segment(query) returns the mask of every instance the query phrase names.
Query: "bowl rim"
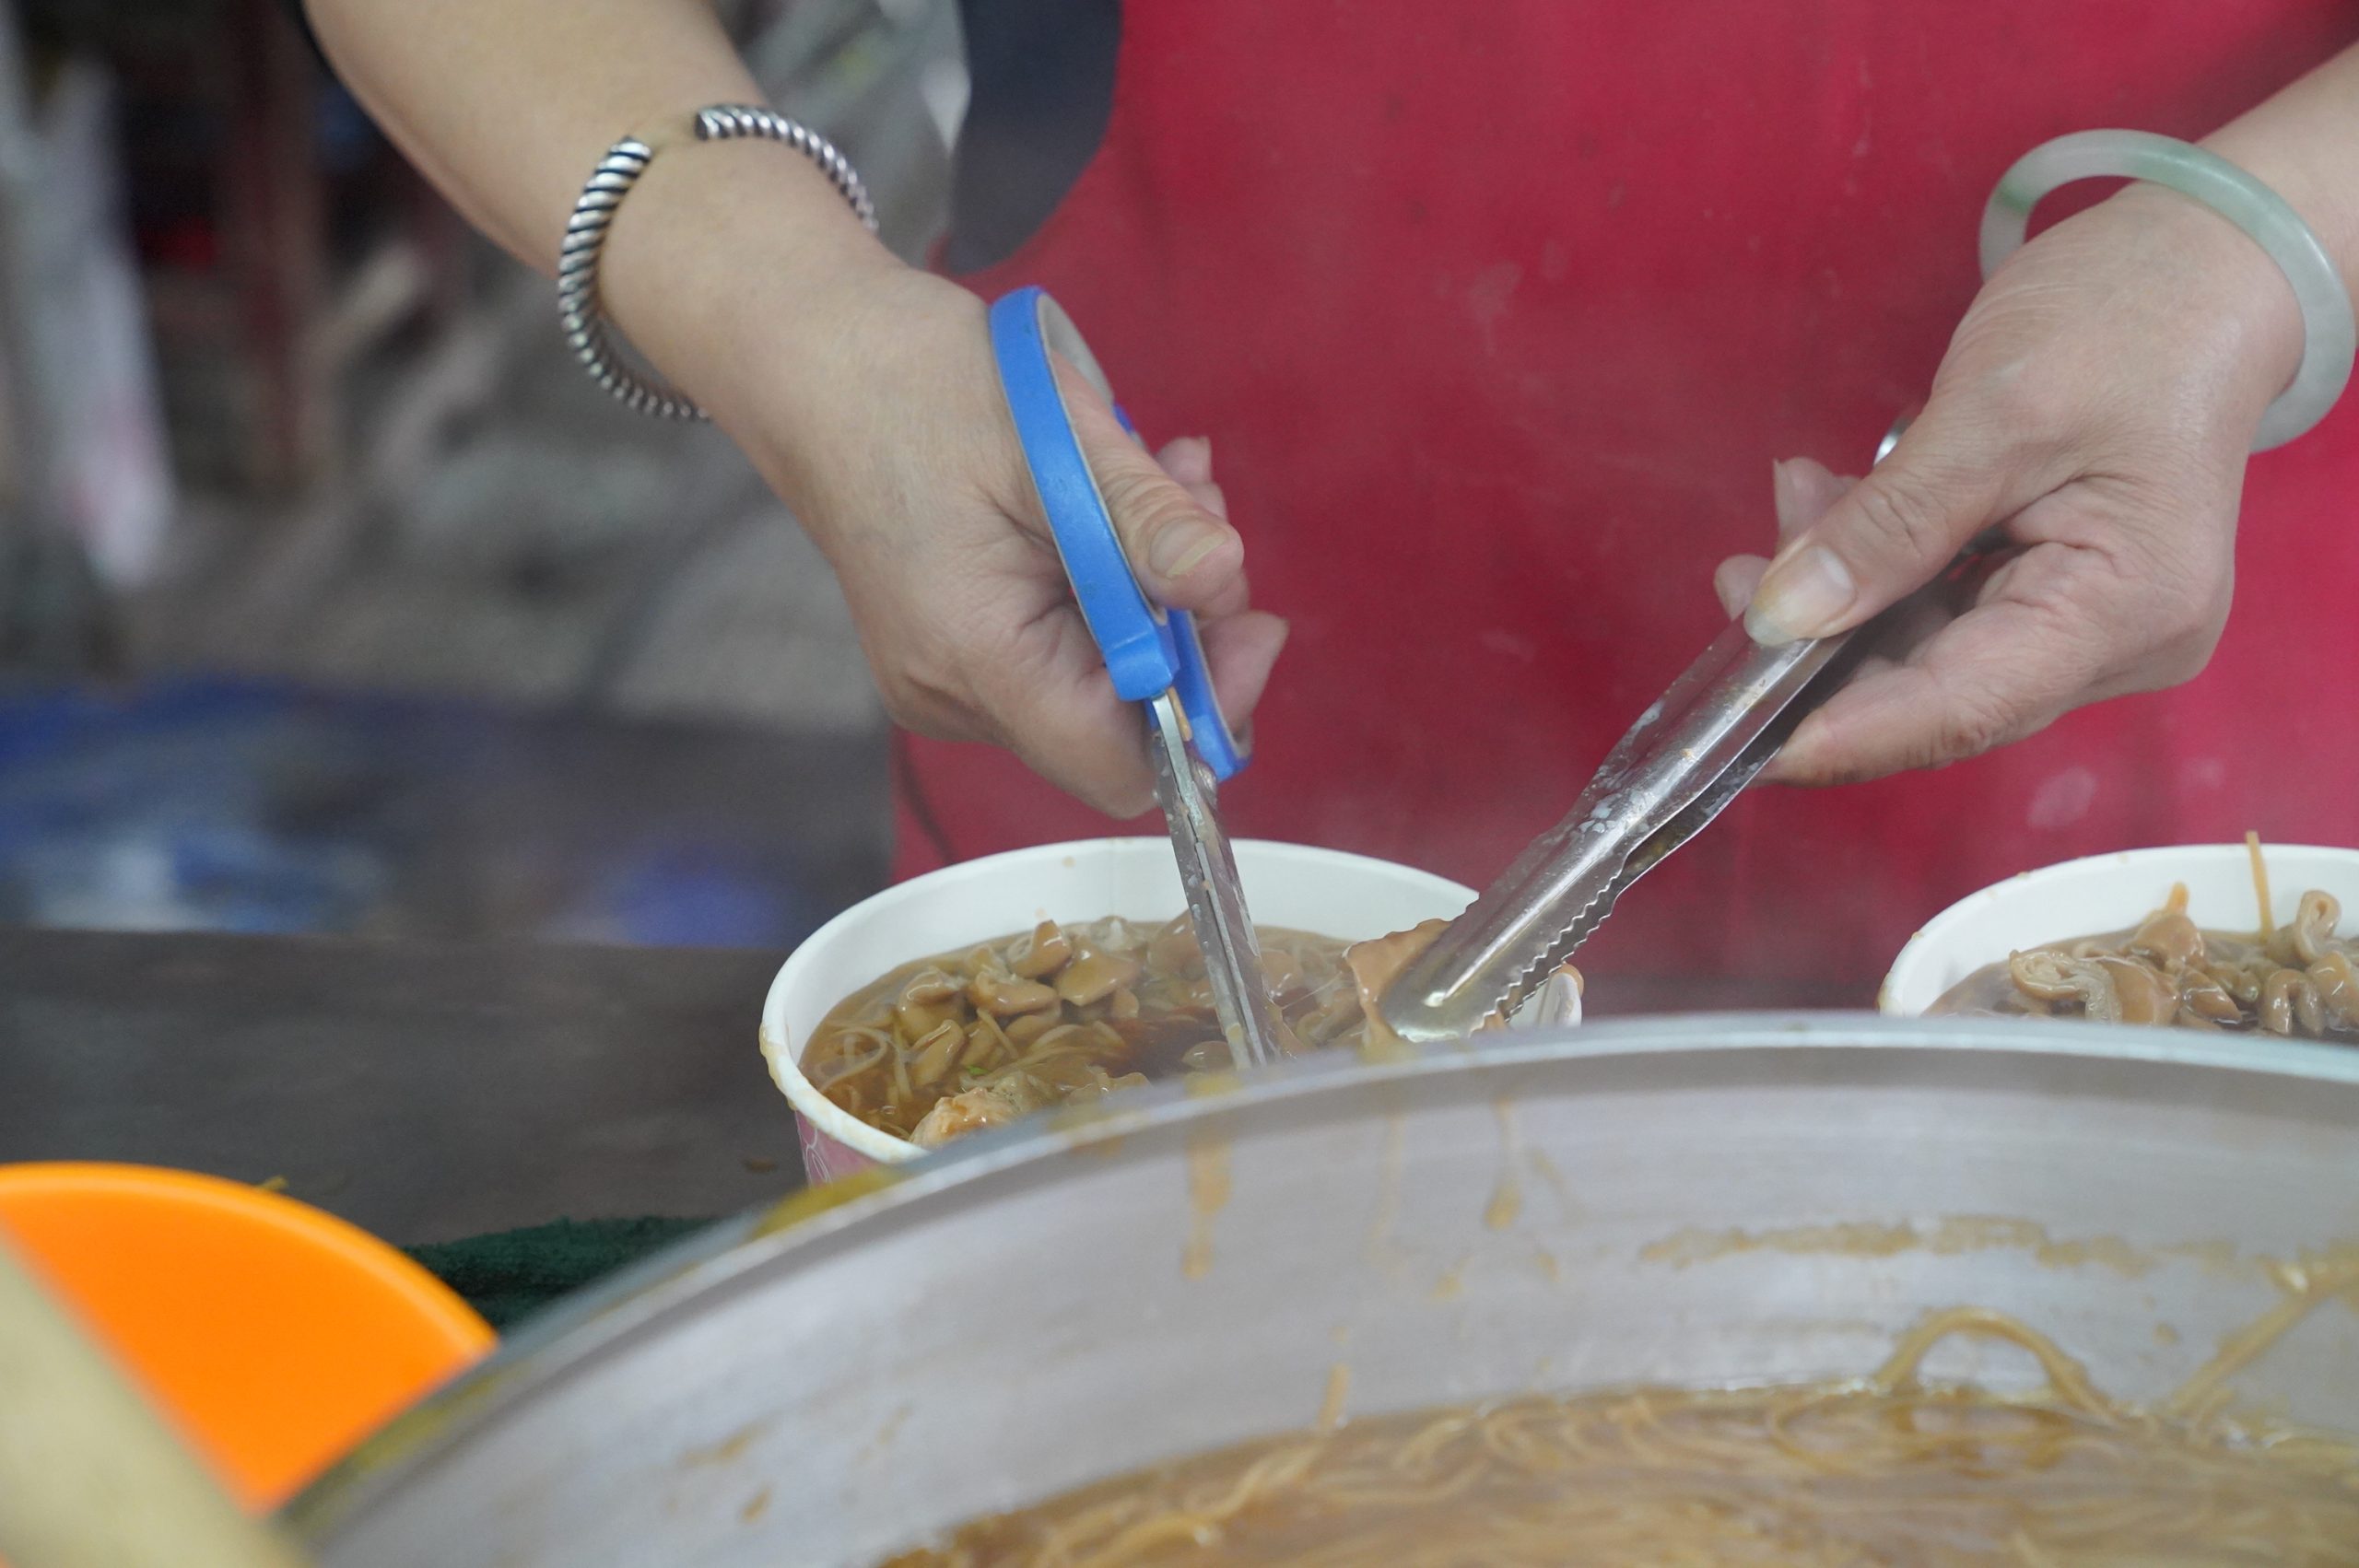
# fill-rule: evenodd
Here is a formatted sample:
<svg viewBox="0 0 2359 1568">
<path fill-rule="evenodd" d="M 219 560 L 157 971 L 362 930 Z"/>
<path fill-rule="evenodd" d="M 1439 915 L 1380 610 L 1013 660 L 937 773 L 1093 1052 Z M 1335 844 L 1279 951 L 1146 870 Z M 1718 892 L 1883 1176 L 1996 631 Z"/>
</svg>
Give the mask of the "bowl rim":
<svg viewBox="0 0 2359 1568">
<path fill-rule="evenodd" d="M 467 1301 L 412 1256 L 339 1215 L 273 1189 L 202 1171 L 120 1161 L 65 1160 L 0 1164 L 0 1246 L 14 1245 L 50 1293 L 75 1312 L 152 1403 L 171 1418 L 232 1492 L 252 1508 L 287 1503 L 402 1411 L 496 1353 L 500 1337 Z M 374 1361 L 382 1370 L 303 1384 L 303 1398 L 201 1369 L 262 1355 L 260 1341 L 234 1338 L 228 1349 L 191 1333 L 186 1298 L 191 1289 L 250 1303 L 275 1341 L 299 1316 L 325 1323 L 340 1364 Z M 203 1246 L 194 1277 L 159 1277 L 138 1244 L 157 1232 L 214 1237 L 235 1232 L 251 1246 L 286 1256 L 297 1291 L 255 1294 L 244 1276 L 218 1272 Z M 358 1315 L 321 1318 L 300 1288 L 330 1277 L 374 1304 Z"/>
<path fill-rule="evenodd" d="M 0 1163 L 0 1228 L 8 1213 L 35 1211 L 62 1201 L 104 1201 L 128 1212 L 186 1214 L 199 1212 L 299 1250 L 357 1280 L 364 1280 L 384 1301 L 398 1303 L 407 1323 L 454 1354 L 480 1356 L 494 1346 L 498 1336 L 459 1293 L 402 1249 L 336 1214 L 276 1189 L 193 1169 L 124 1161 L 61 1160 Z"/>
<path fill-rule="evenodd" d="M 1920 1015 L 1903 1006 L 1900 994 L 1913 969 L 1946 945 L 1955 929 L 1993 903 L 2036 897 L 2056 883 L 2097 870 L 2117 871 L 2127 877 L 2156 866 L 2246 860 L 2251 851 L 2244 839 L 2223 841 L 2212 840 L 2099 852 L 2032 868 L 1980 888 L 1954 901 L 1923 923 L 1899 949 L 1879 985 L 1876 1012 L 1891 1018 Z M 2259 847 L 2265 860 L 2272 855 L 2318 856 L 2347 861 L 2359 880 L 2359 847 L 2262 840 Z"/>
<path fill-rule="evenodd" d="M 773 1082 L 815 1132 L 879 1164 L 901 1165 L 933 1152 L 873 1127 L 827 1100 L 804 1074 L 782 1018 L 787 997 L 820 960 L 830 939 L 856 922 L 867 922 L 939 893 L 945 885 L 986 880 L 1012 870 L 1082 855 L 1104 857 L 1171 853 L 1168 838 L 1158 836 L 1130 835 L 1066 841 L 1015 849 L 955 863 L 894 884 L 840 912 L 801 942 L 776 971 L 763 1001 L 758 1045 Z M 1446 877 L 1411 866 L 1350 851 L 1271 839 L 1239 838 L 1231 845 L 1239 855 L 1256 860 L 1289 861 L 1299 867 L 1360 870 L 1378 868 L 1430 884 L 1434 893 L 1471 903 L 1476 893 Z"/>
</svg>

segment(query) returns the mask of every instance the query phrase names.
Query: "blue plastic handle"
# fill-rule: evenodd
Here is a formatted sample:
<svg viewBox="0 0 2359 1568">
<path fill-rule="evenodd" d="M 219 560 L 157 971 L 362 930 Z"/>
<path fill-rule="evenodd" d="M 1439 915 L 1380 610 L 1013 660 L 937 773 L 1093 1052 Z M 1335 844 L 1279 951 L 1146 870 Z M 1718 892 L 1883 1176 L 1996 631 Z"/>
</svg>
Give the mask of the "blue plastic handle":
<svg viewBox="0 0 2359 1568">
<path fill-rule="evenodd" d="M 1112 400 L 1102 373 L 1065 312 L 1039 287 L 1027 287 L 1001 298 L 990 310 L 990 330 L 1003 392 L 1039 499 L 1084 619 L 1105 660 L 1119 696 L 1143 702 L 1173 689 L 1191 727 L 1191 743 L 1216 778 L 1225 780 L 1242 768 L 1249 757 L 1218 711 L 1193 619 L 1184 611 L 1167 611 L 1146 596 L 1123 549 L 1097 482 L 1087 466 L 1052 368 L 1051 347 Z M 1125 429 L 1137 434 L 1118 406 L 1116 412 Z"/>
</svg>

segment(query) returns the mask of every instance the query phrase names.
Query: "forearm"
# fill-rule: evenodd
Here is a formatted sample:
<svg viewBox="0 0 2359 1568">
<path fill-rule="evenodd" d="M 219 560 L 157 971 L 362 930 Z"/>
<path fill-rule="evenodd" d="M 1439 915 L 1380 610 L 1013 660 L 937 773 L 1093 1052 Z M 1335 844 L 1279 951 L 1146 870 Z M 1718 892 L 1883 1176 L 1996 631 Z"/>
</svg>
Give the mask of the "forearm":
<svg viewBox="0 0 2359 1568">
<path fill-rule="evenodd" d="M 552 274 L 571 206 L 592 168 L 617 138 L 677 126 L 706 104 L 759 101 L 757 89 L 706 0 L 306 0 L 317 33 L 342 77 L 403 151 L 481 229 L 527 263 Z M 755 350 L 743 328 L 750 272 L 818 299 L 832 280 L 891 263 L 814 166 L 775 143 L 738 141 L 672 148 L 651 163 L 616 216 L 601 263 L 604 310 L 666 374 L 700 399 L 724 398 Z"/>
<path fill-rule="evenodd" d="M 2322 65 L 2202 141 L 2204 145 L 2271 186 L 2308 223 L 2338 263 L 2347 288 L 2359 289 L 2359 47 L 2353 47 Z"/>
</svg>

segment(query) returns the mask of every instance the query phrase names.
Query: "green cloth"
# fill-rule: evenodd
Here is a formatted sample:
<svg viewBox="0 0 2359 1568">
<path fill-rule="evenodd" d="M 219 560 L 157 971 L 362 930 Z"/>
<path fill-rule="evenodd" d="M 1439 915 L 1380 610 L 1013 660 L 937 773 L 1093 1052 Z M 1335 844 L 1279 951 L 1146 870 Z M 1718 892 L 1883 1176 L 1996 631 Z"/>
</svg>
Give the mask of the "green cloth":
<svg viewBox="0 0 2359 1568">
<path fill-rule="evenodd" d="M 709 1223 L 709 1220 L 644 1217 L 585 1222 L 569 1220 L 408 1249 L 409 1255 L 468 1302 L 496 1329 L 502 1330 L 562 1296 L 583 1288 Z"/>
</svg>

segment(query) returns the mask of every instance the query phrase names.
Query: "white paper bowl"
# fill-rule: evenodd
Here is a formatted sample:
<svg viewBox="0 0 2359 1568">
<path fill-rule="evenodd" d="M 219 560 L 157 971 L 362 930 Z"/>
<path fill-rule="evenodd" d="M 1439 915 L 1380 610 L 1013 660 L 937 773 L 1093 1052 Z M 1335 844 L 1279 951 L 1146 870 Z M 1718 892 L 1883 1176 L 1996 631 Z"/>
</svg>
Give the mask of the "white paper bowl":
<svg viewBox="0 0 2359 1568">
<path fill-rule="evenodd" d="M 2024 948 L 2129 928 L 2164 903 L 2176 883 L 2189 887 L 2189 911 L 2199 925 L 2217 930 L 2253 930 L 2260 925 L 2248 852 L 2241 842 L 2143 848 L 2084 858 L 2025 872 L 1969 895 L 1935 917 L 1903 948 L 1882 984 L 1878 1007 L 1886 1015 L 1917 1016 L 1973 972 Z M 2288 922 L 2303 892 L 2316 888 L 2334 895 L 2349 911 L 2359 913 L 2359 848 L 2265 844 L 2273 921 Z"/>
<path fill-rule="evenodd" d="M 1162 837 L 1086 840 L 1015 851 L 952 866 L 892 887 L 843 912 L 803 943 L 778 972 L 765 1001 L 759 1042 L 773 1078 L 795 1109 L 808 1177 L 816 1184 L 877 1163 L 905 1163 L 925 1153 L 918 1145 L 873 1128 L 827 1101 L 804 1076 L 798 1059 L 813 1030 L 844 997 L 903 964 L 1023 930 L 1047 918 L 1073 923 L 1115 915 L 1159 924 L 1185 908 L 1171 843 Z M 1469 889 L 1425 872 L 1340 851 L 1268 841 L 1240 840 L 1233 848 L 1254 921 L 1350 941 L 1377 936 L 1460 912 L 1474 896 Z"/>
</svg>

